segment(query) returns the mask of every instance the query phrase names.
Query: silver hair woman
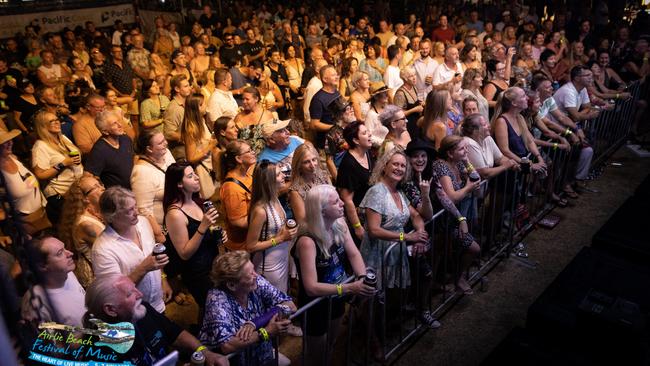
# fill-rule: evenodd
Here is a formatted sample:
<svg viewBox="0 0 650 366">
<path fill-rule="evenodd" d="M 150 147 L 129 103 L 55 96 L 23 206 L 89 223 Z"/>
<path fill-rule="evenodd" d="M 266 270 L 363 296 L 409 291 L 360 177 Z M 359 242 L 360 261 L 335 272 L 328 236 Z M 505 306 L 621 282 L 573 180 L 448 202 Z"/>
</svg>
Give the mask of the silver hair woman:
<svg viewBox="0 0 650 366">
<path fill-rule="evenodd" d="M 407 123 L 408 121 L 404 111 L 399 106 L 390 104 L 389 103 L 379 115 L 378 117 L 382 125 L 388 129 L 388 133 L 385 138 L 380 147 L 379 154 L 380 156 L 396 147 L 404 150 L 411 140 L 410 134 L 407 130 Z"/>
</svg>

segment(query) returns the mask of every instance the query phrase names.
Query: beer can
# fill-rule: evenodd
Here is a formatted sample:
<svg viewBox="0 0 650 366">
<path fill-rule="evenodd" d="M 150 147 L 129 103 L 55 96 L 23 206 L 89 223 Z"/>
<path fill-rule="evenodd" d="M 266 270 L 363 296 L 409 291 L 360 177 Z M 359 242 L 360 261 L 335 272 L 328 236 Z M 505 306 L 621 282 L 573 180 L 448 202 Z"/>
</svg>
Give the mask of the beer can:
<svg viewBox="0 0 650 366">
<path fill-rule="evenodd" d="M 165 254 L 166 250 L 166 248 L 164 244 L 160 243 L 156 243 L 153 249 L 152 254 L 153 255 L 160 255 Z"/>
<path fill-rule="evenodd" d="M 288 219 L 286 222 L 286 225 L 288 229 L 292 229 L 296 227 L 297 226 L 297 222 L 296 221 L 292 219 Z"/>
</svg>

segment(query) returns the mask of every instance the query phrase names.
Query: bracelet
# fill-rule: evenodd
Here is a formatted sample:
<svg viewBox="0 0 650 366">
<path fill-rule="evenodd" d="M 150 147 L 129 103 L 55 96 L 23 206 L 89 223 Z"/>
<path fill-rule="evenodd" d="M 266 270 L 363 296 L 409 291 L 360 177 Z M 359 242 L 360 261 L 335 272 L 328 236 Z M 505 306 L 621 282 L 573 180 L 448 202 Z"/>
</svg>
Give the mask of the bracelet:
<svg viewBox="0 0 650 366">
<path fill-rule="evenodd" d="M 197 231 L 196 232 L 202 236 L 206 235 L 205 234 L 205 232 L 201 232 L 201 231 L 197 229 Z"/>
<path fill-rule="evenodd" d="M 360 222 L 358 222 L 354 224 L 351 226 L 355 229 L 360 228 L 362 226 Z"/>
<path fill-rule="evenodd" d="M 336 287 L 336 289 L 338 296 L 342 296 L 343 295 L 343 291 L 342 284 L 337 284 Z"/>
<path fill-rule="evenodd" d="M 161 275 L 162 280 L 163 279 L 166 279 L 167 277 L 167 275 L 163 272 Z"/>
<path fill-rule="evenodd" d="M 203 345 L 200 345 L 199 348 L 198 346 L 194 352 L 202 352 L 202 351 L 207 349 L 207 347 Z"/>
<path fill-rule="evenodd" d="M 457 219 L 457 220 L 459 223 L 467 220 L 466 217 L 462 216 Z"/>
<path fill-rule="evenodd" d="M 620 93 L 617 93 L 615 99 L 619 99 L 620 97 Z"/>
<path fill-rule="evenodd" d="M 554 143 L 553 144 L 553 150 L 557 150 L 558 146 L 558 143 L 556 142 Z"/>
<path fill-rule="evenodd" d="M 263 328 L 259 328 L 258 332 L 261 337 L 263 342 L 268 342 L 269 340 L 269 335 L 267 330 L 266 329 L 262 327 Z"/>
<path fill-rule="evenodd" d="M 400 241 L 404 241 L 404 233 L 402 230 L 399 234 L 399 239 Z"/>
<path fill-rule="evenodd" d="M 275 238 L 272 237 L 270 240 L 271 240 L 271 243 L 273 247 L 277 246 L 277 242 Z"/>
</svg>

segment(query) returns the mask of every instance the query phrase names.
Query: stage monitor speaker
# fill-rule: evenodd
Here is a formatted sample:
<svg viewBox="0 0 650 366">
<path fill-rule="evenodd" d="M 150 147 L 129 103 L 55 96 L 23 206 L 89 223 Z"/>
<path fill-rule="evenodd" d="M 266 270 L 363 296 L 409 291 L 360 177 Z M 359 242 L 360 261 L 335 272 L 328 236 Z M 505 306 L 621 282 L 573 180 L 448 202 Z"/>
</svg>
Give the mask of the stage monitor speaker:
<svg viewBox="0 0 650 366">
<path fill-rule="evenodd" d="M 598 359 L 612 364 L 641 365 L 648 365 L 650 361 L 650 353 L 647 318 L 650 311 L 650 267 L 636 264 L 598 249 L 584 247 L 531 306 L 528 311 L 527 328 L 541 336 L 571 345 L 574 349 L 594 353 Z"/>
</svg>

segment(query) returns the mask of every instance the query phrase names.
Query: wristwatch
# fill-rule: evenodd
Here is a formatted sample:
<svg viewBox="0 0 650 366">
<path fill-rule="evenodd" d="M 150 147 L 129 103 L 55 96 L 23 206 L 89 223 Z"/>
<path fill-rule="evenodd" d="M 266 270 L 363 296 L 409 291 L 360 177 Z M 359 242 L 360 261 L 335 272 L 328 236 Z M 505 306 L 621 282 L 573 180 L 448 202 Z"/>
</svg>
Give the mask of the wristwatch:
<svg viewBox="0 0 650 366">
<path fill-rule="evenodd" d="M 57 164 L 53 168 L 59 172 L 61 172 L 65 167 L 65 165 L 61 162 Z"/>
</svg>

